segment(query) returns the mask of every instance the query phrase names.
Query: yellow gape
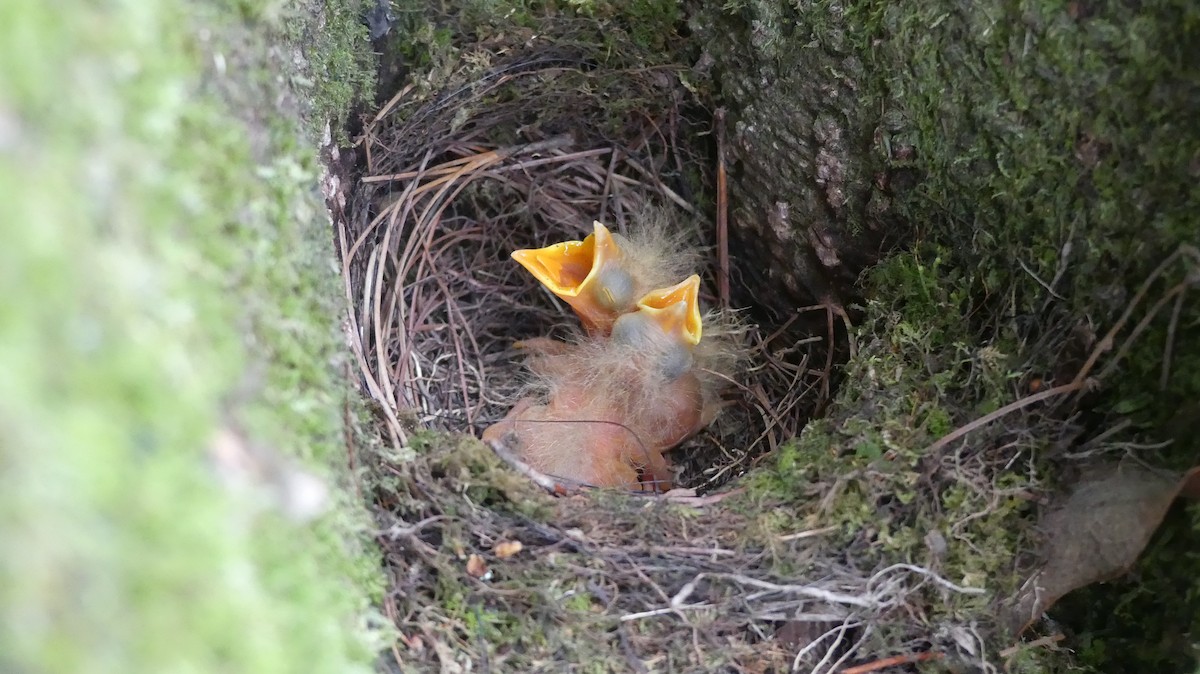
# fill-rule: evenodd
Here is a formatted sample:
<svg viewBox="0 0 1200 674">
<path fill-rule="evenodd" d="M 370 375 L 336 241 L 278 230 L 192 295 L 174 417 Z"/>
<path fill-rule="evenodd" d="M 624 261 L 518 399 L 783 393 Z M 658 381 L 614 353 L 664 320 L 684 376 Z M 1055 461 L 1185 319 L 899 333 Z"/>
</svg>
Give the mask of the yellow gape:
<svg viewBox="0 0 1200 674">
<path fill-rule="evenodd" d="M 539 336 L 519 343 L 529 354 L 528 368 L 536 375 L 538 390 L 520 401 L 503 419 L 484 430 L 484 440 L 503 441 L 536 470 L 565 482 L 603 487 L 665 491 L 673 483 L 670 465 L 663 455 L 711 422 L 721 407 L 707 379 L 706 349 L 697 349 L 704 329 L 699 306 L 700 277 L 694 274 L 674 285 L 655 288 L 671 275 L 672 261 L 657 251 L 650 253 L 595 222 L 593 233 L 581 241 L 567 241 L 542 248 L 516 251 L 511 255 L 551 292 L 568 303 L 580 318 L 590 336 L 570 343 Z"/>
<path fill-rule="evenodd" d="M 514 251 L 511 256 L 537 278 L 546 288 L 569 304 L 579 316 L 590 334 L 608 334 L 614 320 L 622 313 L 633 308 L 634 281 L 622 264 L 624 254 L 616 238 L 603 224 L 594 221 L 594 232 L 582 241 L 567 241 L 539 249 L 527 249 Z"/>
</svg>

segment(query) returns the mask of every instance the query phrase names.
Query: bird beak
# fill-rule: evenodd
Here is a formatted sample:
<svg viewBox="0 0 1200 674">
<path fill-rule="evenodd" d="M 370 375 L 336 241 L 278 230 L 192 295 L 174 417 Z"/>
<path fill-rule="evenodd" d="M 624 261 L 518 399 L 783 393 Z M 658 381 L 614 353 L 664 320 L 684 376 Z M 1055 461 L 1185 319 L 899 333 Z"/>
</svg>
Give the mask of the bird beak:
<svg viewBox="0 0 1200 674">
<path fill-rule="evenodd" d="M 627 295 L 632 289 L 632 282 L 618 267 L 623 254 L 613 236 L 603 224 L 594 221 L 594 232 L 581 241 L 569 241 L 538 249 L 526 249 L 514 251 L 511 256 L 538 279 L 545 287 L 572 307 L 591 331 L 607 329 L 628 300 Z"/>
<path fill-rule="evenodd" d="M 699 343 L 702 335 L 702 321 L 698 300 L 700 277 L 694 274 L 676 286 L 650 291 L 638 303 L 638 308 L 650 316 L 666 334 L 675 336 L 693 346 Z"/>
</svg>

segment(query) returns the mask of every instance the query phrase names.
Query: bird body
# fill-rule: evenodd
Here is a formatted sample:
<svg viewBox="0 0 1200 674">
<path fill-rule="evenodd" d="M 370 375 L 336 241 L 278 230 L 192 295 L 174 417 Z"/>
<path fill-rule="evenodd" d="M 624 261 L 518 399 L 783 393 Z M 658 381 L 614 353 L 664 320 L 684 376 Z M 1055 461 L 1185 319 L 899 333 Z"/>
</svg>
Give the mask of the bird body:
<svg viewBox="0 0 1200 674">
<path fill-rule="evenodd" d="M 650 280 L 661 281 L 662 272 L 651 272 L 654 258 L 625 239 L 613 236 L 598 222 L 593 235 L 581 242 L 568 242 L 533 251 L 517 251 L 513 256 L 574 309 L 589 334 L 570 344 L 546 338 L 527 339 L 517 345 L 528 354 L 527 365 L 533 376 L 530 392 L 500 421 L 483 431 L 484 440 L 500 440 L 518 452 L 532 468 L 561 480 L 591 486 L 665 491 L 671 484 L 671 468 L 663 455 L 713 421 L 719 410 L 719 351 L 700 345 L 704 328 L 698 301 L 700 278 L 693 274 L 681 283 L 641 289 Z M 663 262 L 665 273 L 675 273 L 671 264 Z M 630 287 L 639 295 L 629 301 Z"/>
</svg>

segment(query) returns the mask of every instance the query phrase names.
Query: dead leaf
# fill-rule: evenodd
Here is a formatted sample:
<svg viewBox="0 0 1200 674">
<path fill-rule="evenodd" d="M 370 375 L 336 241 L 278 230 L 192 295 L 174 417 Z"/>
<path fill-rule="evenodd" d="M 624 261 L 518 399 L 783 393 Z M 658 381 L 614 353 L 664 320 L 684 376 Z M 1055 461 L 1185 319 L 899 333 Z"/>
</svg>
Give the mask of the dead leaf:
<svg viewBox="0 0 1200 674">
<path fill-rule="evenodd" d="M 497 543 L 494 547 L 494 552 L 499 559 L 503 560 L 508 559 L 520 552 L 523 548 L 523 544 L 519 541 L 513 540 L 505 540 Z"/>
<path fill-rule="evenodd" d="M 1200 497 L 1200 466 L 1183 475 L 1149 469 L 1132 462 L 1126 462 L 1117 466 L 1099 469 L 1084 477 L 1069 496 L 1044 515 L 1040 525 L 1044 538 L 1039 557 L 1043 562 L 1010 600 L 1009 625 L 1016 635 L 1022 633 L 1060 598 L 1073 590 L 1123 575 L 1134 565 L 1173 502 L 1179 496 Z"/>
<path fill-rule="evenodd" d="M 1181 486 L 1179 495 L 1180 497 L 1195 500 L 1200 500 L 1200 467 L 1195 467 L 1185 475 Z"/>
<path fill-rule="evenodd" d="M 473 577 L 483 579 L 488 573 L 488 568 L 482 557 L 476 554 L 471 554 L 468 559 L 466 565 L 467 573 Z"/>
</svg>

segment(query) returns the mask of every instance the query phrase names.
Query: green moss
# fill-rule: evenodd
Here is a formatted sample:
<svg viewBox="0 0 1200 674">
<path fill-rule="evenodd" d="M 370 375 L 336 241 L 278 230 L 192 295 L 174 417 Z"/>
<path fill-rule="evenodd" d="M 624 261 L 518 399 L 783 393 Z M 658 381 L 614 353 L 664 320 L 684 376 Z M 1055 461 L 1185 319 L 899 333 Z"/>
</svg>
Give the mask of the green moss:
<svg viewBox="0 0 1200 674">
<path fill-rule="evenodd" d="M 614 27 L 627 32 L 634 45 L 651 53 L 664 54 L 672 52 L 679 46 L 677 27 L 681 19 L 681 0 L 568 0 L 567 5 L 584 17 L 612 22 Z"/>
<path fill-rule="evenodd" d="M 393 8 L 398 19 L 386 47 L 391 58 L 398 62 L 397 71 L 420 73 L 413 81 L 418 87 L 447 78 L 456 66 L 455 58 L 461 48 L 473 52 L 472 61 L 483 59 L 475 44 L 501 45 L 515 42 L 535 46 L 552 41 L 582 46 L 620 60 L 640 61 L 639 65 L 672 63 L 693 47 L 678 34 L 683 16 L 680 0 L 520 0 L 468 0 L 444 13 L 416 0 L 398 0 Z"/>
<path fill-rule="evenodd" d="M 351 113 L 363 102 L 370 103 L 374 97 L 378 63 L 369 40 L 367 27 L 362 23 L 360 12 L 355 10 L 350 0 L 323 0 L 320 4 L 320 23 L 311 26 L 305 33 L 312 42 L 305 42 L 312 76 L 312 89 L 306 97 L 312 107 L 311 117 L 318 125 L 328 119 L 339 133 L 344 129 Z"/>
<path fill-rule="evenodd" d="M 900 503 L 909 498 L 902 476 L 921 462 L 920 451 L 943 433 L 1031 392 L 1026 383 L 1062 384 L 1069 381 L 1154 267 L 1181 244 L 1196 242 L 1200 129 L 1193 120 L 1200 103 L 1200 67 L 1192 48 L 1200 34 L 1200 8 L 1182 0 L 1108 4 L 1043 0 L 963 4 L 937 0 L 901 3 L 861 0 L 838 5 L 749 0 L 725 4 L 720 25 L 734 26 L 736 54 L 747 41 L 763 70 L 807 63 L 811 54 L 862 61 L 852 78 L 857 101 L 846 125 L 855 129 L 858 109 L 878 110 L 861 126 L 887 169 L 918 174 L 917 187 L 895 186 L 885 194 L 888 204 L 914 224 L 914 249 L 868 274 L 865 286 L 871 300 L 830 421 L 807 428 L 792 456 L 783 453 L 776 473 L 753 483 L 775 497 L 803 493 L 803 480 L 866 482 L 859 475 L 879 472 Z M 1177 469 L 1193 465 L 1200 454 L 1195 401 L 1200 395 L 1200 304 L 1184 300 L 1172 336 L 1168 304 L 1088 402 L 1087 423 L 1103 429 L 1127 423 L 1120 441 L 1174 441 L 1161 452 L 1139 452 L 1142 457 Z M 1030 505 L 1014 497 L 986 504 L 965 485 L 947 488 L 937 509 L 916 492 L 914 517 L 891 523 L 878 498 L 869 499 L 894 554 L 922 554 L 904 527 L 945 527 L 952 513 L 989 513 L 957 528 L 945 562 L 964 573 L 998 572 L 1024 545 L 1019 534 L 1033 519 Z M 1027 449 L 1043 482 L 1028 486 L 1016 470 L 1002 473 L 993 488 L 1015 494 L 1030 486 L 1053 490 L 1056 477 L 1047 439 L 1035 437 Z M 1163 275 L 1117 340 L 1118 348 L 1152 303 L 1190 272 L 1179 264 Z M 834 520 L 855 526 L 863 517 L 860 491 L 847 490 L 847 501 L 832 503 Z M 1165 615 L 1194 614 L 1187 592 L 1175 591 Z M 1144 573 L 1169 577 L 1174 570 L 1154 566 L 1162 555 L 1150 554 Z M 1168 346 L 1173 351 L 1166 386 L 1159 386 Z M 1176 551 L 1194 543 L 1194 533 L 1174 538 Z M 971 443 L 987 447 L 988 431 Z M 1152 659 L 1133 669 L 1152 671 Z"/>
<path fill-rule="evenodd" d="M 0 284 L 7 298 L 0 310 L 0 437 L 0 518 L 5 522 L 0 567 L 0 670 L 29 672 L 258 671 L 368 671 L 379 636 L 369 603 L 383 591 L 363 506 L 335 488 L 332 511 L 306 526 L 260 510 L 259 498 L 227 490 L 215 478 L 206 451 L 218 427 L 245 427 L 253 441 L 300 460 L 334 487 L 349 484 L 341 413 L 349 392 L 341 374 L 338 290 L 324 214 L 312 190 L 318 171 L 312 150 L 300 144 L 296 111 L 276 105 L 288 96 L 285 68 L 268 73 L 241 65 L 271 63 L 264 45 L 245 36 L 270 30 L 271 5 L 44 5 L 19 1 L 0 8 L 0 217 L 6 243 L 0 255 Z"/>
<path fill-rule="evenodd" d="M 914 252 L 891 257 L 866 277 L 872 298 L 855 336 L 860 351 L 846 366 L 845 381 L 827 417 L 811 422 L 796 440 L 777 451 L 774 465 L 749 478 L 750 499 L 760 508 L 778 503 L 788 506 L 758 515 L 759 527 L 777 534 L 828 526 L 837 529 L 821 539 L 832 550 L 843 550 L 864 567 L 904 561 L 936 569 L 951 582 L 988 589 L 988 596 L 958 595 L 937 598 L 928 608 L 933 621 L 978 613 L 1020 583 L 1011 573 L 1015 551 L 1028 547 L 1030 503 L 1020 495 L 1034 486 L 1023 471 L 1002 472 L 993 484 L 979 484 L 980 471 L 966 458 L 956 458 L 954 448 L 931 454 L 926 449 L 944 434 L 977 416 L 974 401 L 1009 397 L 1009 373 L 993 347 L 971 346 L 971 326 L 958 318 L 961 300 L 955 273 L 933 257 Z"/>
<path fill-rule="evenodd" d="M 1200 11 L 1192 3 L 1171 1 L 1107 6 L 1029 1 L 1001 7 L 973 5 L 969 10 L 932 0 L 902 7 L 880 3 L 854 3 L 850 11 L 872 28 L 862 35 L 882 43 L 866 53 L 886 79 L 886 96 L 905 123 L 889 142 L 914 144 L 925 179 L 903 206 L 933 239 L 946 245 L 947 261 L 964 271 L 956 286 L 989 300 L 984 316 L 1011 315 L 1014 329 L 1004 338 L 1016 343 L 1035 340 L 1055 315 L 1087 316 L 1103 330 L 1115 320 L 1144 276 L 1180 243 L 1196 241 L 1194 206 L 1200 196 L 1194 174 L 1199 133 L 1190 117 L 1200 101 L 1200 67 L 1186 55 L 1200 31 Z M 1133 420 L 1149 428 L 1162 426 L 1171 410 L 1200 394 L 1199 359 L 1177 352 L 1167 391 L 1157 392 L 1168 321 L 1165 312 L 1131 352 L 1120 377 L 1111 382 L 1110 406 L 1154 390 L 1158 405 L 1145 407 Z M 1021 355 L 1049 370 L 1058 354 L 1048 350 Z M 1175 445 L 1176 455 L 1195 456 L 1200 450 L 1193 436 Z M 1186 305 L 1179 326 L 1194 325 L 1200 309 Z M 1200 336 L 1193 326 L 1175 335 L 1177 344 L 1191 343 Z M 1050 300 L 1044 286 L 1057 278 L 1056 299 Z"/>
<path fill-rule="evenodd" d="M 876 72 L 885 73 L 884 99 L 900 121 L 889 143 L 914 145 L 924 181 L 899 204 L 915 220 L 943 263 L 958 274 L 950 286 L 969 298 L 972 333 L 963 336 L 966 344 L 980 339 L 1015 357 L 1010 368 L 1064 380 L 1074 375 L 1092 344 L 1072 348 L 1068 334 L 1092 330 L 1098 339 L 1124 310 L 1144 277 L 1181 243 L 1195 243 L 1200 184 L 1195 179 L 1200 130 L 1192 120 L 1200 98 L 1200 64 L 1189 54 L 1200 32 L 1200 11 L 1193 3 L 1170 1 L 1106 4 L 1047 2 L 965 6 L 931 0 L 902 6 L 873 2 L 853 3 L 848 10 L 866 26 L 858 44 Z M 1200 392 L 1200 350 L 1190 347 L 1200 339 L 1200 304 L 1184 302 L 1173 343 L 1169 341 L 1169 308 L 1153 321 L 1093 402 L 1092 414 L 1106 426 L 1129 423 L 1128 439 L 1174 441 L 1153 460 L 1176 469 L 1193 465 L 1200 454 L 1200 438 L 1186 420 Z M 1156 671 L 1174 649 L 1152 641 L 1141 647 L 1086 631 L 1082 625 L 1136 625 L 1140 635 L 1148 634 L 1141 610 L 1112 610 L 1112 591 L 1089 592 L 1055 612 L 1059 617 L 1082 616 L 1080 659 L 1103 670 L 1111 665 L 1116 642 L 1130 669 Z M 1195 614 L 1196 561 L 1159 552 L 1149 554 L 1139 583 L 1125 584 L 1121 601 L 1136 605 L 1139 592 L 1154 591 L 1154 577 L 1192 578 L 1157 596 L 1163 607 L 1155 634 L 1168 635 Z M 1154 286 L 1133 321 L 1188 272 L 1178 265 Z M 990 386 L 994 394 L 975 395 L 980 414 L 1013 400 L 1012 391 Z M 1174 536 L 1175 555 L 1194 545 L 1196 533 L 1183 531 Z M 1168 343 L 1175 348 L 1166 387 L 1159 384 Z M 920 302 L 905 307 L 908 317 L 923 309 Z M 1001 367 L 991 377 L 1008 377 Z"/>
</svg>

